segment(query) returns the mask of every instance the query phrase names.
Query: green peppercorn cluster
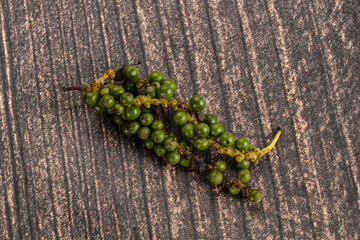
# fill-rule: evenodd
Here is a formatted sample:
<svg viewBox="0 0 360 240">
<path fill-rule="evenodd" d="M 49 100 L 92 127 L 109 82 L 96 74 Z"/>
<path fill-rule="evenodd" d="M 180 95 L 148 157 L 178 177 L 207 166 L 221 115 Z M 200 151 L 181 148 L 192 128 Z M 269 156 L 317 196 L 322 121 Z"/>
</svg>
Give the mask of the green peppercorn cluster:
<svg viewBox="0 0 360 240">
<path fill-rule="evenodd" d="M 235 138 L 232 133 L 224 131 L 223 125 L 219 123 L 216 116 L 211 113 L 201 117 L 197 114 L 206 108 L 206 99 L 201 95 L 197 94 L 193 96 L 187 105 L 182 99 L 176 99 L 172 97 L 177 87 L 175 81 L 171 79 L 166 79 L 162 73 L 158 71 L 151 72 L 147 80 L 140 78 L 138 69 L 134 66 L 124 66 L 112 70 L 108 70 L 102 78 L 93 81 L 92 88 L 80 87 L 67 88 L 70 90 L 81 90 L 86 91 L 83 97 L 84 102 L 98 113 L 107 113 L 113 116 L 114 121 L 126 136 L 136 136 L 143 141 L 145 147 L 153 152 L 159 157 L 163 157 L 172 165 L 179 165 L 186 168 L 192 167 L 191 154 L 196 152 L 209 151 L 209 147 L 225 157 L 220 160 L 216 160 L 209 169 L 208 178 L 209 182 L 215 186 L 222 184 L 225 178 L 229 178 L 230 170 L 234 166 L 238 171 L 235 178 L 231 178 L 231 183 L 227 186 L 231 195 L 238 195 L 243 188 L 248 194 L 249 200 L 256 203 L 260 201 L 262 197 L 261 192 L 248 185 L 251 175 L 249 170 L 250 164 L 270 150 L 276 142 L 262 150 L 255 148 L 246 137 Z M 165 128 L 165 123 L 155 113 L 153 106 L 159 105 L 172 110 L 167 112 L 172 114 L 173 126 L 177 126 L 170 131 Z M 107 77 L 113 78 L 114 82 L 103 83 Z M 229 155 L 233 161 L 229 165 Z M 226 155 L 228 163 L 224 162 Z"/>
</svg>

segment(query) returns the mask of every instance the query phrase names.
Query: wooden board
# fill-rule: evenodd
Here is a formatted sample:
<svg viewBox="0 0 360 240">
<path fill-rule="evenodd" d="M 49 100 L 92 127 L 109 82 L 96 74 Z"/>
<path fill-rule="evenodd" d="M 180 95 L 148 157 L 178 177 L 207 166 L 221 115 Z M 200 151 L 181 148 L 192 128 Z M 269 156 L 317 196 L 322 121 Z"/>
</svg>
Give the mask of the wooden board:
<svg viewBox="0 0 360 240">
<path fill-rule="evenodd" d="M 360 82 L 359 45 L 360 7 L 358 1 L 246 1 L 213 0 L 191 1 L 89 1 L 30 1 L 0 0 L 0 139 L 0 239 L 224 239 L 360 239 L 359 217 L 359 160 Z M 246 199 L 218 193 L 205 181 L 178 168 L 162 164 L 138 142 L 131 138 L 124 137 L 107 115 L 100 116 L 84 105 L 78 92 L 62 93 L 61 87 L 88 84 L 107 69 L 137 60 L 141 60 L 140 73 L 146 77 L 152 70 L 159 70 L 178 83 L 177 97 L 188 99 L 195 93 L 204 94 L 209 104 L 204 112 L 216 114 L 226 130 L 249 138 L 253 144 L 262 148 L 270 142 L 278 126 L 283 126 L 284 133 L 274 150 L 251 167 L 252 177 L 251 184 L 263 192 L 263 201 L 256 205 L 249 203 Z"/>
</svg>

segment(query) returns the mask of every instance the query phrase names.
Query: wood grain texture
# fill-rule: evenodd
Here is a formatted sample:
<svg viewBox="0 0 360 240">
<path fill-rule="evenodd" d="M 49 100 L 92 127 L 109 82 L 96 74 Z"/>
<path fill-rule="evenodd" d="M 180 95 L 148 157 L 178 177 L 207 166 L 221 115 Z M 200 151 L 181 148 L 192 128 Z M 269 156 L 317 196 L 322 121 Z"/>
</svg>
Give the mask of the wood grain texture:
<svg viewBox="0 0 360 240">
<path fill-rule="evenodd" d="M 106 0 L 84 1 L 64 0 L 58 1 L 0 0 L 0 239 L 252 239 L 359 239 L 360 197 L 359 146 L 360 96 L 360 17 L 360 5 L 358 1 L 308 1 L 244 0 L 160 1 Z M 262 190 L 264 198 L 258 205 L 253 205 L 243 198 L 220 194 L 205 181 L 180 169 L 165 165 L 143 148 L 141 142 L 123 136 L 107 116 L 100 116 L 84 105 L 79 92 L 61 93 L 61 87 L 86 84 L 109 68 L 141 60 L 140 73 L 146 77 L 152 70 L 159 70 L 178 83 L 177 97 L 188 99 L 195 93 L 202 93 L 209 103 L 205 112 L 215 113 L 228 131 L 234 132 L 236 136 L 247 136 L 255 146 L 265 146 L 273 136 L 277 126 L 283 126 L 284 133 L 275 149 L 252 167 L 252 185 Z"/>
</svg>

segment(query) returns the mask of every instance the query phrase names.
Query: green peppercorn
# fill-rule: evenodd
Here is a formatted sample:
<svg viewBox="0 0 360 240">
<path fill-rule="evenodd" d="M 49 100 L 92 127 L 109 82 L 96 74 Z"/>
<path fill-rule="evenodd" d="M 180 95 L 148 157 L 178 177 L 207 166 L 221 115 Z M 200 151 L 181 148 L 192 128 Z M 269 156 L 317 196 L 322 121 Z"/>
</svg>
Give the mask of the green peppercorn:
<svg viewBox="0 0 360 240">
<path fill-rule="evenodd" d="M 248 197 L 251 202 L 257 203 L 261 201 L 262 197 L 262 193 L 258 190 L 253 190 L 249 193 Z"/>
<path fill-rule="evenodd" d="M 114 118 L 114 122 L 118 125 L 120 126 L 124 124 L 124 121 L 122 117 L 117 115 L 115 115 Z"/>
<path fill-rule="evenodd" d="M 100 104 L 105 108 L 112 108 L 115 103 L 114 97 L 111 95 L 107 95 L 103 96 L 100 100 Z"/>
<path fill-rule="evenodd" d="M 151 128 L 154 130 L 159 130 L 163 129 L 164 124 L 163 123 L 162 121 L 158 120 L 153 120 L 152 125 L 151 123 Z"/>
<path fill-rule="evenodd" d="M 168 153 L 167 156 L 168 161 L 171 165 L 175 165 L 180 162 L 181 157 L 180 153 L 175 151 L 172 151 Z"/>
<path fill-rule="evenodd" d="M 125 116 L 128 121 L 131 121 L 136 119 L 140 116 L 141 110 L 140 108 L 134 105 L 131 106 L 125 110 Z"/>
<path fill-rule="evenodd" d="M 209 139 L 203 138 L 199 138 L 195 140 L 194 143 L 194 147 L 199 150 L 202 151 L 203 151 L 209 148 L 210 144 L 208 140 Z"/>
<path fill-rule="evenodd" d="M 159 157 L 161 157 L 165 155 L 166 153 L 166 151 L 161 144 L 155 144 L 153 147 L 154 153 Z"/>
<path fill-rule="evenodd" d="M 115 85 L 111 88 L 110 89 L 110 94 L 114 96 L 117 99 L 119 99 L 121 95 L 125 93 L 125 91 L 123 87 L 119 85 Z"/>
<path fill-rule="evenodd" d="M 147 86 L 144 91 L 145 94 L 143 95 L 147 95 L 153 98 L 157 98 L 158 94 L 157 95 L 158 89 L 156 86 Z"/>
<path fill-rule="evenodd" d="M 125 91 L 125 92 L 129 92 L 133 94 L 136 94 L 137 92 L 136 84 L 134 82 L 128 81 L 124 81 L 122 85 Z"/>
<path fill-rule="evenodd" d="M 251 145 L 247 138 L 241 137 L 237 139 L 236 139 L 235 143 L 235 147 L 239 150 L 241 151 L 245 151 L 249 150 L 250 145 Z"/>
<path fill-rule="evenodd" d="M 168 138 L 172 138 L 176 141 L 179 141 L 180 139 L 180 137 L 178 133 L 174 131 L 170 131 L 168 134 Z"/>
<path fill-rule="evenodd" d="M 175 81 L 171 79 L 164 79 L 161 83 L 162 85 L 166 85 L 165 84 L 170 86 L 170 87 L 173 92 L 175 91 L 177 87 Z"/>
<path fill-rule="evenodd" d="M 119 103 L 115 103 L 113 107 L 114 113 L 117 115 L 121 115 L 124 111 L 125 110 L 124 106 Z"/>
<path fill-rule="evenodd" d="M 244 169 L 240 171 L 239 172 L 237 176 L 237 177 L 241 182 L 246 183 L 250 180 L 251 175 L 248 169 Z"/>
<path fill-rule="evenodd" d="M 147 112 L 148 113 L 142 113 L 139 118 L 139 121 L 142 126 L 150 126 L 152 124 L 153 120 L 153 115 L 151 113 Z"/>
<path fill-rule="evenodd" d="M 191 163 L 190 160 L 186 159 L 185 157 L 181 157 L 180 161 L 179 162 L 180 165 L 184 167 L 189 167 Z"/>
<path fill-rule="evenodd" d="M 166 139 L 165 139 L 163 144 L 164 148 L 168 151 L 173 151 L 177 148 L 178 144 L 178 143 L 174 138 L 170 138 L 170 137 Z"/>
<path fill-rule="evenodd" d="M 217 170 L 212 171 L 209 175 L 208 178 L 208 179 L 212 185 L 216 186 L 220 184 L 223 180 L 223 176 L 222 173 Z"/>
<path fill-rule="evenodd" d="M 225 162 L 221 160 L 217 160 L 214 164 L 215 167 L 218 171 L 223 172 L 224 172 L 226 168 L 226 164 Z"/>
<path fill-rule="evenodd" d="M 116 114 L 115 113 L 115 112 L 113 108 L 108 108 L 107 107 L 106 112 L 112 115 Z"/>
<path fill-rule="evenodd" d="M 140 128 L 140 126 L 139 122 L 135 120 L 136 121 L 131 121 L 128 125 L 128 131 L 130 135 L 133 135 L 137 133 Z"/>
<path fill-rule="evenodd" d="M 217 117 L 215 115 L 211 114 L 206 114 L 205 117 L 205 123 L 209 125 L 210 126 L 215 123 L 217 123 Z"/>
<path fill-rule="evenodd" d="M 122 132 L 127 136 L 131 136 L 132 135 L 130 130 L 129 123 L 127 122 L 123 124 L 122 127 Z"/>
<path fill-rule="evenodd" d="M 84 95 L 83 99 L 84 103 L 85 103 L 90 106 L 95 106 L 97 103 L 99 98 L 99 94 L 96 92 L 86 92 Z"/>
<path fill-rule="evenodd" d="M 236 167 L 240 169 L 248 169 L 250 165 L 250 161 L 248 160 L 244 160 L 240 162 L 236 162 Z"/>
<path fill-rule="evenodd" d="M 144 144 L 147 149 L 152 149 L 154 146 L 154 142 L 148 139 L 144 141 Z"/>
<path fill-rule="evenodd" d="M 157 130 L 159 129 L 155 130 L 154 130 L 151 135 L 151 140 L 156 143 L 161 143 L 165 140 L 166 136 L 165 132 L 161 130 Z"/>
<path fill-rule="evenodd" d="M 230 147 L 234 144 L 235 140 L 234 136 L 232 136 L 234 135 L 228 132 L 226 132 L 222 134 L 219 139 L 219 143 L 223 146 L 226 147 Z"/>
<path fill-rule="evenodd" d="M 160 82 L 155 82 L 151 83 L 151 85 L 156 87 L 156 89 L 160 88 L 161 84 Z"/>
<path fill-rule="evenodd" d="M 95 107 L 94 105 L 94 109 L 97 113 L 101 113 L 105 112 L 105 108 L 101 107 L 96 105 Z"/>
<path fill-rule="evenodd" d="M 188 140 L 184 140 L 180 142 L 180 145 L 186 149 L 186 150 L 191 151 L 193 150 L 193 146 Z"/>
<path fill-rule="evenodd" d="M 164 76 L 161 72 L 157 71 L 154 71 L 150 73 L 148 80 L 150 83 L 159 82 L 159 83 L 163 81 L 164 80 Z"/>
<path fill-rule="evenodd" d="M 188 116 L 185 112 L 181 111 L 179 111 L 175 113 L 173 117 L 173 121 L 178 125 L 184 125 L 188 120 Z"/>
<path fill-rule="evenodd" d="M 114 81 L 119 82 L 124 80 L 123 73 L 122 75 L 122 70 L 120 70 L 116 72 L 115 75 Z"/>
<path fill-rule="evenodd" d="M 161 85 L 159 89 L 158 87 L 158 94 L 159 98 L 164 99 L 170 99 L 172 97 L 173 93 L 173 92 L 170 86 L 168 85 Z"/>
<path fill-rule="evenodd" d="M 209 135 L 210 131 L 210 127 L 205 123 L 200 123 L 196 126 L 195 127 L 195 133 L 200 137 L 207 137 Z"/>
<path fill-rule="evenodd" d="M 139 75 L 139 73 L 138 69 L 134 66 L 127 66 L 122 70 L 122 74 L 125 79 L 131 82 L 133 82 L 137 80 Z"/>
<path fill-rule="evenodd" d="M 101 87 L 99 92 L 101 96 L 104 96 L 109 94 L 110 92 L 110 88 L 108 86 L 104 85 L 102 86 Z"/>
<path fill-rule="evenodd" d="M 194 125 L 191 123 L 187 123 L 187 124 L 183 126 L 181 130 L 182 134 L 185 138 L 192 139 L 195 135 L 194 129 Z"/>
<path fill-rule="evenodd" d="M 145 140 L 149 138 L 151 134 L 151 130 L 147 127 L 141 127 L 138 131 L 138 137 L 143 140 Z"/>
<path fill-rule="evenodd" d="M 203 110 L 206 106 L 206 101 L 204 97 L 202 95 L 198 94 L 196 95 L 194 95 L 190 100 L 190 105 L 191 109 L 198 112 Z"/>
<path fill-rule="evenodd" d="M 220 136 L 224 131 L 224 130 L 223 126 L 219 123 L 214 123 L 210 125 L 210 135 L 216 138 Z"/>
<path fill-rule="evenodd" d="M 120 100 L 119 100 L 122 105 L 131 105 L 133 102 L 134 97 L 133 94 L 129 93 L 131 92 L 127 92 L 125 93 L 120 96 Z"/>
<path fill-rule="evenodd" d="M 241 189 L 237 186 L 235 185 L 231 185 L 229 188 L 229 190 L 230 194 L 234 195 L 238 195 L 239 194 Z"/>
</svg>

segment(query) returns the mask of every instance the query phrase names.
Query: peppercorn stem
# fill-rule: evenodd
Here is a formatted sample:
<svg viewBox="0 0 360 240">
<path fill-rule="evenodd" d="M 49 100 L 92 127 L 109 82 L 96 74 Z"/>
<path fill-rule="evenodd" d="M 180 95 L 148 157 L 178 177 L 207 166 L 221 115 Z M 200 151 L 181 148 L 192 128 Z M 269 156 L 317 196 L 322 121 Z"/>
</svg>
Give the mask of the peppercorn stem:
<svg viewBox="0 0 360 240">
<path fill-rule="evenodd" d="M 282 132 L 281 126 L 280 128 L 279 126 L 277 133 L 274 138 L 272 142 L 266 147 L 261 150 L 258 158 L 259 158 L 264 155 L 268 152 L 274 147 L 278 140 Z"/>
</svg>

